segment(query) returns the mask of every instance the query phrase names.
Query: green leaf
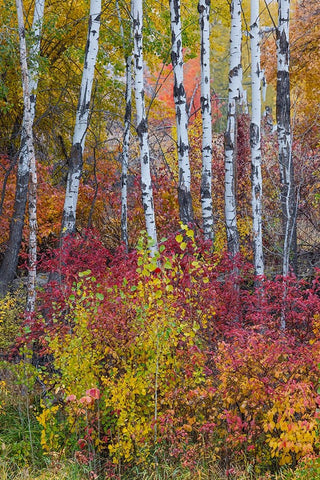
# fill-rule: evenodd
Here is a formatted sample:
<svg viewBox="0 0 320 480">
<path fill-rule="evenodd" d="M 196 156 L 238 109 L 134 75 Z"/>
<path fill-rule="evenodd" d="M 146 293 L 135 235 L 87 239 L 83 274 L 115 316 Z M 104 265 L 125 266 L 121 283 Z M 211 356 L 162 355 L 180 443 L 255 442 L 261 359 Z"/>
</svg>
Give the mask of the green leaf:
<svg viewBox="0 0 320 480">
<path fill-rule="evenodd" d="M 175 238 L 177 242 L 181 244 L 181 243 L 183 240 L 183 236 L 180 234 L 175 237 Z"/>
<path fill-rule="evenodd" d="M 89 268 L 88 270 L 80 272 L 78 273 L 80 274 L 78 274 L 80 278 L 87 276 L 91 274 L 91 270 Z"/>
<path fill-rule="evenodd" d="M 183 250 L 185 250 L 187 246 L 186 242 L 182 242 L 180 245 L 180 249 Z"/>
<path fill-rule="evenodd" d="M 96 296 L 97 299 L 102 301 L 103 299 L 104 301 L 104 295 L 102 293 L 98 292 L 97 291 Z"/>
<path fill-rule="evenodd" d="M 166 269 L 170 269 L 172 268 L 172 264 L 171 264 L 170 260 L 166 260 L 166 262 L 164 264 L 164 268 Z"/>
</svg>

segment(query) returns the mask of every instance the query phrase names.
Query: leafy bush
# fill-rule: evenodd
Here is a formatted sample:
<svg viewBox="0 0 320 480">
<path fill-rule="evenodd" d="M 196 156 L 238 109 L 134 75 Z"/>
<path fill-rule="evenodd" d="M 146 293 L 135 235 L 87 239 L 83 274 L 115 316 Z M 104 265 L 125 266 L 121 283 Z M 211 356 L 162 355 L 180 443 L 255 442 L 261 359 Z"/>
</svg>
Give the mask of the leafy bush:
<svg viewBox="0 0 320 480">
<path fill-rule="evenodd" d="M 39 337 L 38 341 L 54 358 L 54 372 L 50 368 L 44 379 L 48 390 L 56 393 L 46 397 L 39 420 L 43 428 L 42 445 L 47 453 L 60 452 L 73 455 L 92 470 L 99 473 L 100 464 L 113 477 L 120 468 L 123 475 L 136 464 L 150 472 L 161 464 L 194 472 L 214 462 L 232 478 L 240 478 L 240 471 L 249 471 L 257 475 L 276 470 L 283 464 L 293 465 L 301 458 L 316 451 L 316 409 L 320 402 L 316 389 L 319 378 L 319 291 L 317 277 L 312 285 L 289 278 L 284 282 L 282 278 L 264 282 L 263 292 L 253 289 L 251 267 L 238 260 L 239 276 L 236 289 L 230 272 L 234 269 L 226 257 L 213 255 L 205 246 L 195 246 L 193 231 L 183 227 L 182 232 L 161 244 L 159 257 L 149 258 L 147 249 L 141 240 L 137 252 L 126 254 L 121 250 L 112 257 L 100 247 L 97 237 L 89 237 L 83 247 L 80 239 L 73 240 L 75 249 L 61 262 L 57 254 L 50 262 L 54 270 L 60 265 L 62 282 L 52 283 L 44 294 L 45 320 L 37 319 L 44 330 L 30 331 L 31 338 Z M 279 328 L 284 313 L 288 328 L 284 331 Z"/>
<path fill-rule="evenodd" d="M 10 349 L 14 344 L 18 335 L 19 335 L 22 321 L 22 315 L 25 305 L 25 297 L 24 292 L 17 290 L 14 295 L 9 293 L 4 297 L 0 299 L 0 353 L 3 355 L 7 355 Z"/>
</svg>

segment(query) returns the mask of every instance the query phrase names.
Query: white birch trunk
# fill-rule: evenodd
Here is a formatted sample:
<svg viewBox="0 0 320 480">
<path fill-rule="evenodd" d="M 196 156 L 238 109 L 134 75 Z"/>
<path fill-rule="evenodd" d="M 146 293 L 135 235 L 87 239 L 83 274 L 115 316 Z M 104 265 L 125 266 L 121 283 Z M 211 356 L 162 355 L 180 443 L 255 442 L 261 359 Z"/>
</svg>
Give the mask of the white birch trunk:
<svg viewBox="0 0 320 480">
<path fill-rule="evenodd" d="M 19 32 L 20 58 L 24 105 L 24 110 L 23 137 L 25 141 L 26 155 L 28 159 L 28 168 L 30 172 L 28 196 L 29 206 L 29 261 L 28 282 L 27 311 L 32 314 L 35 310 L 36 292 L 36 276 L 37 254 L 37 197 L 36 193 L 37 185 L 37 179 L 36 164 L 33 140 L 33 123 L 32 110 L 30 98 L 30 88 L 29 75 L 27 61 L 27 52 L 25 34 L 22 0 L 16 0 L 17 15 Z"/>
<path fill-rule="evenodd" d="M 290 257 L 292 253 L 295 258 L 296 252 L 296 212 L 295 199 L 294 176 L 292 157 L 292 146 L 290 116 L 290 89 L 289 66 L 290 59 L 289 36 L 290 4 L 290 0 L 278 0 L 278 24 L 276 46 L 277 44 L 277 98 L 276 107 L 277 127 L 279 150 L 279 157 L 281 192 L 280 193 L 283 223 L 283 275 L 286 276 L 290 273 Z"/>
<path fill-rule="evenodd" d="M 198 5 L 201 41 L 201 99 L 202 127 L 203 131 L 202 136 L 202 166 L 201 189 L 201 199 L 203 227 L 204 235 L 205 239 L 213 241 L 214 232 L 213 231 L 212 189 L 212 122 L 211 109 L 210 72 L 210 0 L 200 0 Z"/>
<path fill-rule="evenodd" d="M 33 126 L 35 116 L 36 100 L 37 91 L 39 75 L 39 60 L 41 37 L 43 18 L 44 12 L 45 0 L 36 0 L 34 8 L 34 12 L 32 28 L 33 35 L 35 39 L 30 48 L 29 57 L 31 60 L 28 70 L 30 105 L 30 111 L 29 115 Z M 19 155 L 19 165 L 26 171 L 29 167 L 29 160 L 28 158 L 26 142 L 23 136 L 25 130 L 22 126 L 21 147 Z M 23 117 L 23 123 L 25 120 Z"/>
<path fill-rule="evenodd" d="M 82 79 L 76 115 L 76 119 L 71 150 L 63 214 L 61 236 L 63 237 L 75 233 L 76 227 L 76 212 L 80 181 L 82 173 L 84 145 L 89 121 L 89 116 L 91 96 L 96 61 L 99 45 L 99 36 L 101 13 L 101 0 L 91 0 L 89 18 L 88 31 Z"/>
<path fill-rule="evenodd" d="M 252 98 L 252 111 L 250 129 L 251 160 L 252 202 L 253 236 L 254 264 L 255 276 L 262 276 L 264 272 L 263 246 L 262 239 L 262 185 L 261 162 L 261 79 L 260 56 L 260 42 L 259 1 L 255 0 L 251 0 L 251 17 L 250 34 L 251 56 L 251 76 Z"/>
<path fill-rule="evenodd" d="M 18 258 L 22 237 L 22 232 L 24 223 L 25 211 L 28 193 L 29 175 L 29 166 L 30 164 L 26 124 L 30 123 L 32 130 L 35 116 L 36 96 L 38 83 L 39 65 L 38 57 L 40 53 L 40 44 L 43 19 L 45 0 L 36 0 L 35 2 L 32 28 L 34 39 L 30 49 L 30 57 L 32 60 L 32 66 L 27 73 L 28 74 L 29 88 L 28 86 L 29 93 L 30 109 L 24 108 L 22 124 L 21 139 L 17 172 L 17 177 L 14 210 L 10 226 L 10 232 L 8 245 L 1 265 L 0 274 L 0 293 L 4 294 L 9 283 L 13 280 L 16 270 L 18 262 Z M 21 3 L 20 9 L 23 7 Z"/>
<path fill-rule="evenodd" d="M 174 88 L 173 92 L 174 96 L 176 114 L 177 132 L 178 161 L 179 171 L 178 198 L 179 203 L 180 219 L 183 224 L 193 223 L 193 211 L 191 193 L 191 178 L 189 158 L 188 121 L 188 114 L 186 96 L 184 87 L 183 64 L 182 37 L 180 6 L 180 0 L 169 0 L 171 23 L 171 30 L 172 44 L 171 57 L 174 75 Z"/>
<path fill-rule="evenodd" d="M 228 250 L 232 258 L 239 252 L 239 236 L 237 224 L 236 205 L 237 205 L 236 196 L 236 174 L 237 152 L 236 146 L 237 138 L 237 110 L 242 98 L 242 77 L 241 54 L 241 39 L 242 35 L 241 26 L 241 6 L 242 0 L 232 0 L 230 8 L 231 14 L 230 53 L 229 88 L 228 101 L 227 126 L 225 136 L 225 217 L 227 238 Z"/>
<path fill-rule="evenodd" d="M 132 56 L 126 56 L 126 90 L 125 94 L 126 106 L 124 121 L 124 126 L 123 147 L 121 157 L 122 172 L 121 177 L 121 239 L 128 250 L 128 233 L 127 210 L 127 192 L 128 170 L 129 155 L 130 135 L 130 129 L 132 112 L 131 97 L 131 91 L 132 77 L 131 73 L 132 63 Z"/>
<path fill-rule="evenodd" d="M 32 63 L 29 67 L 29 89 L 30 93 L 31 113 L 31 118 L 34 120 L 35 115 L 36 99 L 37 90 L 39 74 L 39 59 L 42 28 L 45 4 L 45 0 L 35 0 L 34 12 L 32 30 L 35 40 L 31 45 L 30 50 L 30 56 Z"/>
<path fill-rule="evenodd" d="M 132 0 L 132 15 L 133 29 L 134 51 L 134 81 L 135 91 L 136 111 L 137 133 L 139 138 L 140 148 L 141 180 L 142 201 L 144 210 L 147 234 L 152 242 L 150 250 L 153 256 L 157 250 L 157 235 L 155 219 L 152 185 L 150 167 L 150 158 L 148 136 L 148 128 L 145 107 L 145 102 L 143 60 L 143 38 L 142 34 L 143 22 L 143 9 L 142 0 Z"/>
<path fill-rule="evenodd" d="M 130 129 L 132 113 L 132 104 L 131 100 L 132 94 L 132 56 L 126 54 L 126 45 L 124 31 L 121 16 L 118 0 L 116 2 L 117 11 L 120 27 L 120 32 L 123 44 L 123 50 L 125 61 L 126 82 L 125 99 L 126 106 L 124 120 L 124 129 L 122 151 L 121 155 L 120 155 L 122 171 L 121 176 L 121 240 L 125 245 L 128 251 L 128 233 L 127 210 L 127 192 L 128 170 L 129 155 L 130 135 Z M 130 35 L 130 43 L 132 39 Z"/>
</svg>

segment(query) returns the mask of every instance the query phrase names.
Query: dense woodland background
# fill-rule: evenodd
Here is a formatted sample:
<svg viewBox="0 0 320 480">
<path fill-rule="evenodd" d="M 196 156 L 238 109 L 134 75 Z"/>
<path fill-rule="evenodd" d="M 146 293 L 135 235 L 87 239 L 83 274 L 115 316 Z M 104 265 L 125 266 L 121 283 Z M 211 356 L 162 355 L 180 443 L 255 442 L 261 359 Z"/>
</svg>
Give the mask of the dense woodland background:
<svg viewBox="0 0 320 480">
<path fill-rule="evenodd" d="M 100 1 L 9 0 L 0 5 L 0 474 L 2 479 L 136 479 L 320 479 L 318 416 L 319 403 L 320 319 L 319 271 L 320 261 L 319 39 L 320 0 L 255 0 L 209 1 L 128 2 L 120 0 Z"/>
</svg>

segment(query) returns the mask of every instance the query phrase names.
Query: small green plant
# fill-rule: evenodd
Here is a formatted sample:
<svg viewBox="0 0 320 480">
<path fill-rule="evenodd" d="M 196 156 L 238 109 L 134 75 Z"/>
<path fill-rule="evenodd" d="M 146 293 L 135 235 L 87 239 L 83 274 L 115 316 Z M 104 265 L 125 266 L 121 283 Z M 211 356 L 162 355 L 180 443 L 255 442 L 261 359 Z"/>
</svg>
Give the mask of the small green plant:
<svg viewBox="0 0 320 480">
<path fill-rule="evenodd" d="M 279 477 L 279 480 L 320 480 L 320 457 L 316 458 L 309 458 L 303 459 L 296 469 L 288 469 L 282 472 L 281 477 Z"/>
<path fill-rule="evenodd" d="M 32 352 L 25 349 L 21 356 L 20 361 L 16 363 L 5 361 L 0 362 L 0 447 L 1 445 L 0 455 L 1 459 L 7 458 L 12 464 L 13 468 L 26 467 L 33 465 L 39 467 L 43 465 L 43 456 L 41 452 L 40 437 L 40 427 L 36 417 L 39 411 L 40 393 L 37 389 L 37 377 L 38 373 L 35 367 L 31 363 Z"/>
</svg>

